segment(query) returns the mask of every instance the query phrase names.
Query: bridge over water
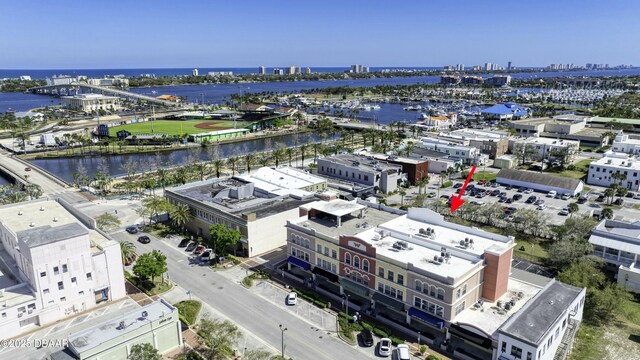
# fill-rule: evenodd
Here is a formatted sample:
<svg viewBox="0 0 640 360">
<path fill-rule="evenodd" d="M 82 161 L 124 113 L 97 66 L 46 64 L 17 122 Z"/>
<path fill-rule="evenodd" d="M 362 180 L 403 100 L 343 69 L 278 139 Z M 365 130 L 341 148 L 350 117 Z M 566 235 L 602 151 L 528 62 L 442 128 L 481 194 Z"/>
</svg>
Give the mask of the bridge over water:
<svg viewBox="0 0 640 360">
<path fill-rule="evenodd" d="M 27 90 L 32 93 L 37 94 L 56 96 L 64 96 L 77 94 L 84 93 L 95 93 L 118 96 L 126 99 L 130 99 L 162 105 L 170 107 L 174 107 L 178 105 L 177 103 L 170 101 L 164 100 L 149 96 L 135 93 L 128 91 L 114 88 L 92 85 L 84 83 L 73 83 L 66 85 L 57 85 L 37 87 Z"/>
</svg>

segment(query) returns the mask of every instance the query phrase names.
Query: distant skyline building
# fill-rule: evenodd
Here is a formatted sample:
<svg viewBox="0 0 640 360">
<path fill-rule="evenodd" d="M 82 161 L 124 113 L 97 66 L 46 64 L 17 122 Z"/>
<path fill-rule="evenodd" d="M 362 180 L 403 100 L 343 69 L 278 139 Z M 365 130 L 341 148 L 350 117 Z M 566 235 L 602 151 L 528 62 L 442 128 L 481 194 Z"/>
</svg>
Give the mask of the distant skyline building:
<svg viewBox="0 0 640 360">
<path fill-rule="evenodd" d="M 264 75 L 266 74 L 266 67 L 264 66 L 260 66 L 259 69 L 259 74 Z"/>
<path fill-rule="evenodd" d="M 284 74 L 284 70 L 279 68 L 274 68 L 273 70 L 273 74 L 276 75 L 282 75 Z"/>
<path fill-rule="evenodd" d="M 369 67 L 361 65 L 362 64 L 357 64 L 355 65 L 351 65 L 350 70 L 351 73 L 365 73 L 369 72 Z"/>
<path fill-rule="evenodd" d="M 507 70 L 511 70 L 512 68 L 512 62 L 510 61 L 508 61 L 507 68 Z"/>
<path fill-rule="evenodd" d="M 192 76 L 198 76 L 199 74 L 199 70 L 197 69 L 193 69 L 192 72 Z"/>
<path fill-rule="evenodd" d="M 307 74 L 311 74 L 312 72 L 310 67 L 306 67 L 304 73 Z"/>
</svg>

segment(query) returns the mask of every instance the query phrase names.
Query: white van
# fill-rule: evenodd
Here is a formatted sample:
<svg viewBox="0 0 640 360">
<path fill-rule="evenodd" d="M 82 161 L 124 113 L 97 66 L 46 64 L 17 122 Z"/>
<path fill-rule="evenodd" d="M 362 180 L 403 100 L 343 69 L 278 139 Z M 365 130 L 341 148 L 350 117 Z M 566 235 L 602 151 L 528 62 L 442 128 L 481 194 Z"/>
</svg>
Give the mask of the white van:
<svg viewBox="0 0 640 360">
<path fill-rule="evenodd" d="M 548 192 L 547 197 L 551 197 L 552 198 L 556 196 L 557 192 L 554 190 L 552 190 Z"/>
<path fill-rule="evenodd" d="M 396 350 L 396 354 L 397 360 L 410 360 L 410 354 L 408 345 L 404 344 L 398 344 Z"/>
</svg>

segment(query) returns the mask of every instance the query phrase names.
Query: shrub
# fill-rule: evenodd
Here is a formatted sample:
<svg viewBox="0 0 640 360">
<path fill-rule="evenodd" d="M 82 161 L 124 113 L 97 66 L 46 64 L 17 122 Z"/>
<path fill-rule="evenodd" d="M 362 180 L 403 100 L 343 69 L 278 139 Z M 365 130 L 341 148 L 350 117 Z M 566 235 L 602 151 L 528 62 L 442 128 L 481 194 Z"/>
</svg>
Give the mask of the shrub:
<svg viewBox="0 0 640 360">
<path fill-rule="evenodd" d="M 576 169 L 576 166 L 573 164 L 571 164 L 567 166 L 567 170 L 571 170 L 571 171 Z"/>
<path fill-rule="evenodd" d="M 230 260 L 234 265 L 237 265 L 241 263 L 241 261 L 239 259 L 232 255 L 226 255 L 226 259 Z"/>
<path fill-rule="evenodd" d="M 382 329 L 374 327 L 372 331 L 376 336 L 381 337 L 387 337 L 389 336 L 388 332 L 387 332 Z"/>
<path fill-rule="evenodd" d="M 179 317 L 182 322 L 189 326 L 193 325 L 195 322 L 202 305 L 201 302 L 194 300 L 186 300 L 173 305 L 178 309 L 179 313 Z"/>
<path fill-rule="evenodd" d="M 443 183 L 442 188 L 447 188 L 452 186 L 453 184 L 453 182 L 451 181 L 447 181 Z"/>
<path fill-rule="evenodd" d="M 247 276 L 242 280 L 242 284 L 248 287 L 251 287 L 253 284 L 253 278 L 251 276 Z"/>
<path fill-rule="evenodd" d="M 427 348 L 425 345 L 421 345 L 419 349 L 419 353 L 422 355 L 426 354 Z"/>
<path fill-rule="evenodd" d="M 401 339 L 394 336 L 391 336 L 389 337 L 392 342 L 392 344 L 397 346 L 399 344 L 404 344 L 405 342 L 405 341 Z"/>
<path fill-rule="evenodd" d="M 438 356 L 431 354 L 427 356 L 426 360 L 440 360 L 440 358 Z"/>
</svg>

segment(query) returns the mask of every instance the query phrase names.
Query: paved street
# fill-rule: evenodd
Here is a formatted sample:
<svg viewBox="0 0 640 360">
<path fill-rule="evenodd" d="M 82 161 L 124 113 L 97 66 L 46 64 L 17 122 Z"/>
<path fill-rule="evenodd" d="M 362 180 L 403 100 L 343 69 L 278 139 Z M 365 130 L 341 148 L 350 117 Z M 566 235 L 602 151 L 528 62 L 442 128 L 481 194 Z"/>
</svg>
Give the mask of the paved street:
<svg viewBox="0 0 640 360">
<path fill-rule="evenodd" d="M 362 359 L 371 358 L 356 348 L 348 345 L 337 338 L 335 334 L 335 324 L 326 324 L 326 328 L 320 329 L 312 322 L 298 315 L 292 314 L 292 310 L 286 307 L 269 301 L 240 285 L 236 276 L 232 279 L 221 271 L 216 272 L 189 259 L 188 254 L 166 241 L 153 239 L 150 244 L 140 244 L 134 240 L 138 237 L 122 231 L 113 234 L 114 239 L 134 241 L 140 254 L 154 249 L 161 250 L 167 257 L 169 279 L 190 291 L 196 296 L 230 319 L 241 328 L 252 333 L 276 349 L 280 348 L 281 336 L 278 325 L 282 324 L 288 329 L 285 333 L 285 350 L 287 358 L 300 359 Z"/>
<path fill-rule="evenodd" d="M 68 189 L 58 181 L 52 179 L 36 167 L 27 164 L 10 156 L 8 152 L 4 150 L 0 150 L 0 161 L 3 167 L 4 167 L 11 172 L 25 178 L 25 175 L 28 175 L 28 181 L 40 186 L 43 192 L 43 196 L 50 196 L 64 192 Z M 32 171 L 25 171 L 25 167 L 30 167 Z"/>
</svg>

